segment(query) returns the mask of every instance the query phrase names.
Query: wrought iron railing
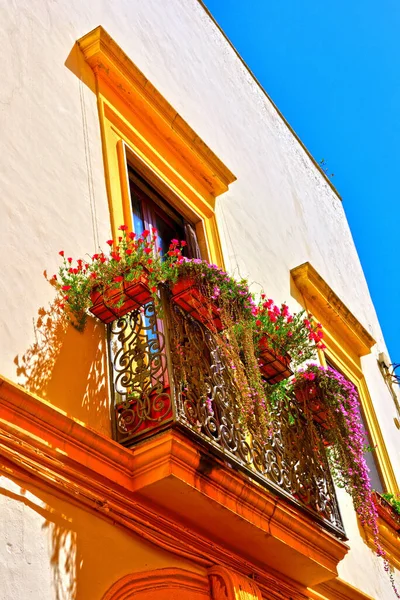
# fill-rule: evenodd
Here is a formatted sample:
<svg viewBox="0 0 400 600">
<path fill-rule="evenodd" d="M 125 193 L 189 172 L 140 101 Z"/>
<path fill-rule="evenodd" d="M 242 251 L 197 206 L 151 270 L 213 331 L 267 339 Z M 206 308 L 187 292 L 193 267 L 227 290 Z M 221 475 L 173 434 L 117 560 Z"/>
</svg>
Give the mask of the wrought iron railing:
<svg viewBox="0 0 400 600">
<path fill-rule="evenodd" d="M 120 318 L 109 326 L 109 344 L 111 383 L 113 398 L 113 426 L 115 439 L 128 447 L 163 429 L 177 427 L 194 437 L 216 455 L 228 458 L 230 465 L 244 472 L 275 493 L 295 503 L 338 536 L 344 538 L 343 526 L 323 444 L 316 444 L 295 401 L 289 398 L 272 408 L 273 425 L 268 435 L 261 436 L 257 431 L 249 432 L 238 423 L 236 403 L 237 389 L 232 370 L 223 360 L 214 335 L 207 327 L 193 319 L 169 299 L 163 291 L 163 319 L 158 318 L 155 305 L 151 303 Z"/>
</svg>

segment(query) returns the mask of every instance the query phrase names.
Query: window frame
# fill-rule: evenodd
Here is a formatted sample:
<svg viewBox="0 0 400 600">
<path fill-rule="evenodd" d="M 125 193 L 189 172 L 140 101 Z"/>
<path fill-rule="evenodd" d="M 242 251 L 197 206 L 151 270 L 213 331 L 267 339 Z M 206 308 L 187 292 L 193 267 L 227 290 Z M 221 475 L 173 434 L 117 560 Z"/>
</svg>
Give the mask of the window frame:
<svg viewBox="0 0 400 600">
<path fill-rule="evenodd" d="M 376 342 L 369 333 L 345 305 L 309 262 L 307 262 L 290 270 L 292 296 L 323 325 L 325 350 L 326 354 L 344 375 L 354 384 L 358 391 L 364 417 L 372 445 L 376 447 L 376 457 L 377 467 L 382 477 L 382 482 L 387 490 L 395 494 L 399 494 L 399 488 L 368 388 L 361 364 L 361 357 L 369 353 Z M 319 351 L 319 359 L 322 365 L 327 366 L 323 352 Z"/>
</svg>

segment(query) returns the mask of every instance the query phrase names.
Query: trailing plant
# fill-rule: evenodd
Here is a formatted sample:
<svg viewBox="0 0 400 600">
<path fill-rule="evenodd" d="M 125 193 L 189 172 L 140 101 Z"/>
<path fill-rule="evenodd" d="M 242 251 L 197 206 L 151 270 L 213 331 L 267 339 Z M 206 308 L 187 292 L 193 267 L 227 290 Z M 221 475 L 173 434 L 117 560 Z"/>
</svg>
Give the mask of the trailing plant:
<svg viewBox="0 0 400 600">
<path fill-rule="evenodd" d="M 53 275 L 52 282 L 60 292 L 59 306 L 65 310 L 70 321 L 81 332 L 85 326 L 87 315 L 87 309 L 92 305 L 91 294 L 96 287 L 103 291 L 107 289 L 118 289 L 122 282 L 132 282 L 145 272 L 148 276 L 149 287 L 153 297 L 157 299 L 157 286 L 162 277 L 160 254 L 156 247 L 157 232 L 154 228 L 150 231 L 146 229 L 139 237 L 132 232 L 128 232 L 127 225 L 121 225 L 119 229 L 121 233 L 117 240 L 111 239 L 107 241 L 109 248 L 108 252 L 100 251 L 84 259 L 67 258 L 62 250 L 58 253 L 63 259 L 63 263 L 59 269 L 58 275 Z"/>
<path fill-rule="evenodd" d="M 202 290 L 205 302 L 211 316 L 216 306 L 223 326 L 220 332 L 214 328 L 213 334 L 224 363 L 230 370 L 229 376 L 233 379 L 237 392 L 235 407 L 236 406 L 238 421 L 251 430 L 267 431 L 269 410 L 265 394 L 264 385 L 258 366 L 253 340 L 254 316 L 258 310 L 245 280 L 237 281 L 216 265 L 200 259 L 188 259 L 181 254 L 185 244 L 173 239 L 162 266 L 164 280 L 168 282 L 172 290 L 178 279 L 187 278 L 193 280 L 197 288 Z M 181 378 L 186 379 L 184 372 Z"/>
<path fill-rule="evenodd" d="M 361 421 L 359 399 L 358 394 L 353 384 L 340 373 L 331 367 L 325 367 L 309 363 L 305 369 L 300 368 L 286 388 L 289 393 L 303 392 L 307 389 L 314 388 L 326 414 L 326 427 L 322 435 L 329 445 L 327 450 L 334 479 L 338 486 L 345 488 L 352 498 L 355 510 L 363 526 L 369 525 L 372 529 L 373 537 L 377 555 L 383 558 L 385 570 L 388 574 L 396 597 L 400 598 L 399 593 L 395 585 L 386 554 L 379 540 L 379 533 L 377 521 L 378 513 L 373 499 L 368 467 L 364 457 L 366 435 Z M 316 430 L 316 426 L 309 406 L 305 402 L 304 411 L 308 424 L 317 436 L 321 436 Z M 315 395 L 311 394 L 314 401 Z"/>
<path fill-rule="evenodd" d="M 180 278 L 186 277 L 194 279 L 198 287 L 204 290 L 205 294 L 210 300 L 218 303 L 222 311 L 229 306 L 229 312 L 239 318 L 244 314 L 250 318 L 256 311 L 256 306 L 253 297 L 249 290 L 247 281 L 243 279 L 239 281 L 230 276 L 216 265 L 201 259 L 190 259 L 183 256 L 183 250 L 186 245 L 184 241 L 180 241 L 173 239 L 162 265 L 163 279 L 172 285 Z"/>
<path fill-rule="evenodd" d="M 307 360 L 316 359 L 316 349 L 324 349 L 322 325 L 319 323 L 314 325 L 309 315 L 304 310 L 297 313 L 291 314 L 288 307 L 284 302 L 279 308 L 272 299 L 265 299 L 266 295 L 262 293 L 260 302 L 257 308 L 255 323 L 255 336 L 257 341 L 267 335 L 269 346 L 278 354 L 282 356 L 289 355 L 291 358 L 291 364 L 293 368 L 297 368 L 301 364 Z"/>
</svg>

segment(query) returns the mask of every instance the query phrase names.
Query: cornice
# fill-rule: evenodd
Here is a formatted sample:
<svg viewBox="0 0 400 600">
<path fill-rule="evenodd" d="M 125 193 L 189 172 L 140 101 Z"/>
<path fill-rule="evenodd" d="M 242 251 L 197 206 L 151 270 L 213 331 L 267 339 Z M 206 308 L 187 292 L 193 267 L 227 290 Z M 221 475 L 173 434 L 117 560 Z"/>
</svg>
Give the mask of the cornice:
<svg viewBox="0 0 400 600">
<path fill-rule="evenodd" d="M 306 308 L 327 327 L 331 326 L 337 335 L 344 339 L 347 345 L 360 357 L 370 353 L 372 348 L 376 342 L 370 334 L 350 311 L 309 262 L 307 262 L 291 270 L 291 275 L 297 288 L 304 297 Z"/>
<path fill-rule="evenodd" d="M 223 566 L 245 576 L 252 575 L 261 589 L 276 590 L 269 597 L 279 599 L 281 590 L 289 592 L 294 600 L 304 599 L 304 584 L 300 580 L 314 583 L 335 577 L 337 564 L 347 551 L 347 546 L 328 533 L 310 518 L 239 473 L 234 472 L 227 464 L 212 457 L 212 470 L 203 452 L 195 443 L 178 432 L 168 431 L 131 450 L 119 445 L 9 381 L 0 379 L 0 451 L 2 458 L 0 469 L 6 475 L 26 481 L 57 496 L 68 497 L 71 502 L 119 525 L 159 547 L 204 567 Z M 191 513 L 193 523 L 188 522 L 183 511 L 171 511 L 162 503 L 166 497 L 172 498 L 179 486 L 192 496 L 187 508 Z M 225 535 L 216 535 L 219 526 L 209 527 L 206 522 L 210 511 L 217 515 L 222 506 L 226 525 L 219 524 Z M 156 483 L 162 493 L 154 499 L 148 496 L 149 486 Z M 206 512 L 207 517 L 202 524 L 190 502 Z M 284 574 L 275 552 L 281 552 Z"/>
<path fill-rule="evenodd" d="M 237 179 L 233 174 L 159 92 L 111 37 L 103 27 L 99 26 L 81 38 L 77 42 L 87 62 L 93 70 L 98 80 L 103 81 L 115 91 L 124 102 L 140 112 L 140 116 L 153 124 L 157 134 L 165 138 L 170 146 L 175 148 L 178 155 L 184 158 L 191 167 L 192 173 L 200 179 L 214 198 L 227 190 L 229 185 Z"/>
<path fill-rule="evenodd" d="M 386 521 L 379 517 L 378 520 L 379 536 L 379 540 L 387 556 L 388 562 L 396 569 L 400 570 L 400 533 L 394 530 Z M 374 540 L 374 536 L 372 530 L 369 526 L 365 526 L 364 531 L 366 541 L 371 549 L 375 550 L 376 548 Z"/>
<path fill-rule="evenodd" d="M 335 579 L 317 586 L 313 589 L 309 591 L 310 600 L 374 600 L 372 597 L 362 592 L 340 578 Z"/>
<path fill-rule="evenodd" d="M 179 505 L 178 516 L 195 528 L 201 510 L 207 511 L 207 521 L 201 524 L 202 531 L 212 536 L 217 526 L 219 540 L 226 546 L 241 554 L 250 563 L 257 562 L 303 584 L 313 578 L 323 580 L 336 576 L 336 566 L 348 551 L 348 546 L 329 533 L 312 518 L 229 467 L 226 463 L 208 455 L 184 435 L 172 429 L 161 435 L 150 438 L 133 449 L 135 460 L 135 489 L 141 496 L 158 505 L 169 514 L 173 514 Z M 197 511 L 193 512 L 191 503 L 186 504 L 182 501 L 189 493 L 197 505 Z M 229 514 L 235 515 L 231 523 Z M 232 536 L 232 528 L 237 531 Z M 202 492 L 198 496 L 195 491 Z"/>
</svg>

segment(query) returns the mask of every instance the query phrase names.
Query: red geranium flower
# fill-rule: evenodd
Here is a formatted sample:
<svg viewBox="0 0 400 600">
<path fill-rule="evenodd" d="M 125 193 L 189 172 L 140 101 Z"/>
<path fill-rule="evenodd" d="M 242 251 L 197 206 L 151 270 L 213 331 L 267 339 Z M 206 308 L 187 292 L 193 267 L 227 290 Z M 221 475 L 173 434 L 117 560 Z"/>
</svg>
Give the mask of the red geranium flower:
<svg viewBox="0 0 400 600">
<path fill-rule="evenodd" d="M 112 246 L 114 243 L 113 239 L 110 239 L 109 241 L 108 239 L 106 243 L 110 246 Z"/>
<path fill-rule="evenodd" d="M 118 283 L 123 281 L 124 279 L 125 278 L 121 275 L 118 275 L 113 278 L 113 281 Z"/>
<path fill-rule="evenodd" d="M 63 287 L 62 285 L 62 290 L 65 291 L 69 291 L 71 288 L 71 286 L 69 285 L 64 285 Z"/>
<path fill-rule="evenodd" d="M 124 231 L 125 231 L 129 228 L 128 227 L 127 225 L 120 225 L 119 228 L 119 230 Z"/>
<path fill-rule="evenodd" d="M 64 257 L 64 252 L 62 249 L 59 253 L 60 256 Z"/>
</svg>

